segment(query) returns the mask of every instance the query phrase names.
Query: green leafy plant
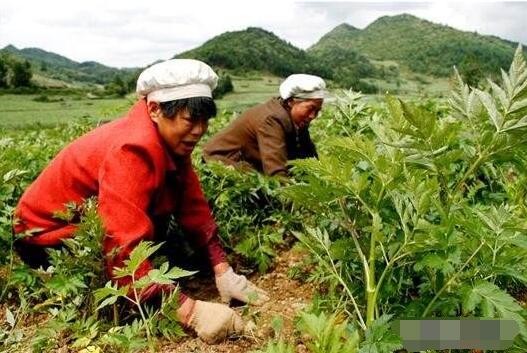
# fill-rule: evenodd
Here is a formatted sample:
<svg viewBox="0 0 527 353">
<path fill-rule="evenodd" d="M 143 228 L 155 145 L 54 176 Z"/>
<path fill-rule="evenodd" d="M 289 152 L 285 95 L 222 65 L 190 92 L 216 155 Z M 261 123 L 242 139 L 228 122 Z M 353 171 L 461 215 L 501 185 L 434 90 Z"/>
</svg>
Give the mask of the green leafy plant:
<svg viewBox="0 0 527 353">
<path fill-rule="evenodd" d="M 261 272 L 265 272 L 269 268 L 276 253 L 274 249 L 284 243 L 285 236 L 299 223 L 289 202 L 285 202 L 279 195 L 280 181 L 275 178 L 266 177 L 255 171 L 240 171 L 219 163 L 198 164 L 201 174 L 201 181 L 219 227 L 219 233 L 225 247 L 244 258 L 247 265 L 252 266 L 256 265 Z"/>
<path fill-rule="evenodd" d="M 359 353 L 373 353 L 392 352 L 397 350 L 403 348 L 401 338 L 396 334 L 392 332 L 389 324 L 390 316 L 384 315 L 373 322 L 366 332 L 364 341 L 361 343 Z"/>
<path fill-rule="evenodd" d="M 141 264 L 158 250 L 162 245 L 162 243 L 155 245 L 152 242 L 142 241 L 131 252 L 129 258 L 124 261 L 124 267 L 114 269 L 114 274 L 116 278 L 131 278 L 131 284 L 120 287 L 110 281 L 106 283 L 105 287 L 95 290 L 95 299 L 98 304 L 98 310 L 107 306 L 115 303 L 118 299 L 123 298 L 132 304 L 139 312 L 148 340 L 152 343 L 152 331 L 155 323 L 158 330 L 165 330 L 166 334 L 170 334 L 166 325 L 159 326 L 158 320 L 161 314 L 165 314 L 164 317 L 172 321 L 173 324 L 177 326 L 177 318 L 174 311 L 177 307 L 177 293 L 172 293 L 164 303 L 163 307 L 159 310 L 149 312 L 141 301 L 140 295 L 141 291 L 153 285 L 173 285 L 175 280 L 183 277 L 192 275 L 197 272 L 186 271 L 176 267 L 169 269 L 168 261 L 164 263 L 157 269 L 153 269 L 145 276 L 140 278 L 136 278 L 136 272 Z"/>
<path fill-rule="evenodd" d="M 285 341 L 281 339 L 277 341 L 270 341 L 266 346 L 266 347 L 261 350 L 253 351 L 250 352 L 252 353 L 294 353 L 295 351 L 294 346 L 293 346 L 289 343 L 285 342 Z"/>
<path fill-rule="evenodd" d="M 359 336 L 358 331 L 350 325 L 346 319 L 336 313 L 328 315 L 324 313 L 314 314 L 304 312 L 300 314 L 300 319 L 297 324 L 297 327 L 302 334 L 307 335 L 310 339 L 305 343 L 311 353 L 335 353 L 339 352 L 346 353 L 353 353 L 358 352 Z"/>
<path fill-rule="evenodd" d="M 285 192 L 298 206 L 311 211 L 317 221 L 305 223 L 305 231 L 294 234 L 311 252 L 322 266 L 319 271 L 327 275 L 316 277 L 335 291 L 342 291 L 343 296 L 335 295 L 334 307 L 347 309 L 365 334 L 386 314 L 422 317 L 433 316 L 483 315 L 489 317 L 511 318 L 517 321 L 525 338 L 524 311 L 507 292 L 511 285 L 524 284 L 525 266 L 514 259 L 525 257 L 524 237 L 527 229 L 524 199 L 525 191 L 514 182 L 518 175 L 524 175 L 526 162 L 527 70 L 520 47 L 508 73 L 502 72 L 502 87 L 490 81 L 489 93 L 469 88 L 459 78 L 445 115 L 387 96 L 386 112 L 365 117 L 358 114 L 364 121 L 353 126 L 368 125 L 343 138 L 331 138 L 326 143 L 326 149 L 318 160 L 303 160 L 293 162 L 300 182 L 285 188 Z M 336 110 L 336 121 L 343 114 Z M 390 351 L 385 347 L 376 351 Z"/>
<path fill-rule="evenodd" d="M 56 216 L 68 221 L 79 216 L 80 220 L 73 237 L 65 240 L 61 248 L 49 250 L 50 266 L 46 269 L 35 270 L 15 261 L 13 267 L 13 273 L 9 280 L 6 293 L 13 298 L 14 292 L 18 296 L 19 304 L 13 303 L 11 308 L 6 306 L 6 325 L 2 325 L 0 336 L 2 347 L 9 352 L 17 352 L 29 344 L 34 352 L 51 351 L 65 345 L 78 350 L 92 348 L 122 352 L 136 351 L 155 344 L 154 336 L 162 336 L 172 339 L 185 335 L 177 322 L 176 311 L 178 306 L 177 297 L 177 290 L 162 299 L 160 308 L 155 310 L 140 302 L 139 295 L 141 290 L 153 284 L 172 284 L 175 279 L 192 274 L 177 268 L 168 269 L 168 262 L 150 271 L 146 277 L 132 281 L 131 285 L 119 288 L 109 282 L 103 287 L 105 280 L 103 259 L 101 246 L 104 229 L 97 213 L 97 204 L 95 199 L 89 199 L 83 205 L 70 204 Z M 132 276 L 143 261 L 157 250 L 161 244 L 142 243 L 133 251 L 124 268 L 117 270 L 118 276 Z M 120 320 L 116 303 L 119 298 L 124 298 L 135 305 L 142 319 L 119 325 Z M 37 326 L 26 323 L 38 315 L 40 318 Z M 110 312 L 103 310 L 108 306 L 113 306 L 113 321 Z"/>
</svg>

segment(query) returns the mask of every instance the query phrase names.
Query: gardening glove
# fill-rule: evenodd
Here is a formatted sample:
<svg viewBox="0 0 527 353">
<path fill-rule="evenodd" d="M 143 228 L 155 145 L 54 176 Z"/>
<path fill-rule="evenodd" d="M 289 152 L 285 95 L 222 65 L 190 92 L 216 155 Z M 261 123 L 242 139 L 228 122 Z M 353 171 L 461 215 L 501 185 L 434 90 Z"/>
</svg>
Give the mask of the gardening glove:
<svg viewBox="0 0 527 353">
<path fill-rule="evenodd" d="M 208 344 L 216 343 L 233 334 L 239 334 L 243 333 L 244 325 L 242 318 L 232 309 L 223 304 L 207 302 L 196 300 L 196 301 L 188 322 L 188 326 L 194 329 L 199 337 Z"/>
<path fill-rule="evenodd" d="M 263 290 L 257 287 L 249 281 L 242 275 L 237 275 L 233 270 L 231 266 L 225 273 L 215 276 L 216 285 L 220 294 L 221 301 L 225 303 L 229 303 L 231 299 L 236 299 L 249 304 L 257 305 L 261 305 L 270 299 L 269 298 L 268 294 Z"/>
</svg>

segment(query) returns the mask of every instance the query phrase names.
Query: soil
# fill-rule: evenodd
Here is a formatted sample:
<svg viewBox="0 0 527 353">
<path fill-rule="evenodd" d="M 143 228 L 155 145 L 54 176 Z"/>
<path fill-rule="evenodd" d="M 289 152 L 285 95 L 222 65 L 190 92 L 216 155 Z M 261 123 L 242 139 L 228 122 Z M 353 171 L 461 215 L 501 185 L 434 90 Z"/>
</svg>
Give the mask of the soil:
<svg viewBox="0 0 527 353">
<path fill-rule="evenodd" d="M 159 348 L 159 352 L 168 353 L 213 353 L 220 352 L 239 353 L 262 349 L 275 334 L 271 324 L 276 317 L 283 319 L 283 325 L 279 335 L 288 342 L 295 343 L 297 352 L 308 352 L 294 334 L 294 325 L 293 321 L 297 313 L 307 306 L 311 301 L 314 290 L 313 283 L 304 283 L 288 277 L 287 273 L 290 268 L 301 263 L 306 254 L 294 249 L 281 252 L 275 260 L 275 265 L 271 271 L 262 275 L 257 273 L 247 277 L 255 284 L 270 294 L 270 301 L 259 307 L 239 307 L 235 308 L 243 317 L 246 324 L 246 333 L 240 337 L 231 338 L 219 344 L 209 345 L 197 338 L 192 332 L 188 332 L 189 336 L 183 338 L 175 342 L 162 342 Z M 199 279 L 186 286 L 184 291 L 196 299 L 219 302 L 219 297 L 212 279 Z"/>
<path fill-rule="evenodd" d="M 298 353 L 307 353 L 307 349 L 295 335 L 293 321 L 297 313 L 307 306 L 311 301 L 314 291 L 314 285 L 289 278 L 288 271 L 291 267 L 300 265 L 307 254 L 294 248 L 281 251 L 275 259 L 272 269 L 266 274 L 253 273 L 247 276 L 252 282 L 269 293 L 271 300 L 259 307 L 249 307 L 240 302 L 238 307 L 231 303 L 232 307 L 241 314 L 246 325 L 246 332 L 242 336 L 232 337 L 221 343 L 213 345 L 209 345 L 197 337 L 193 331 L 187 331 L 187 336 L 174 341 L 160 339 L 156 352 L 167 353 L 200 353 L 223 352 L 235 353 L 248 352 L 264 348 L 269 340 L 276 336 L 272 327 L 273 319 L 280 318 L 284 321 L 280 333 L 280 337 L 291 343 L 295 343 Z M 183 291 L 193 298 L 208 301 L 221 302 L 212 275 L 202 278 L 195 278 L 183 285 Z M 40 323 L 46 320 L 47 314 L 30 317 L 24 325 L 25 335 L 31 335 Z M 0 303 L 0 322 L 5 322 L 5 316 L 7 303 Z M 74 352 L 77 350 L 69 350 L 66 344 L 57 351 L 63 353 Z M 20 352 L 30 352 L 29 348 L 20 350 Z M 149 353 L 149 349 L 144 352 Z"/>
</svg>

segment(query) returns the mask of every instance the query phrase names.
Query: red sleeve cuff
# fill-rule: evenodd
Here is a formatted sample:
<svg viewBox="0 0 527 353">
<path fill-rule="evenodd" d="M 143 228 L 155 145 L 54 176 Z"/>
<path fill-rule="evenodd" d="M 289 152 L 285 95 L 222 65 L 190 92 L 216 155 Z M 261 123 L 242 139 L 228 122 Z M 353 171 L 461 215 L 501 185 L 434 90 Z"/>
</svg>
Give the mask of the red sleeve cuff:
<svg viewBox="0 0 527 353">
<path fill-rule="evenodd" d="M 188 299 L 189 299 L 189 297 L 183 293 L 181 292 L 179 292 L 178 302 L 180 306 L 183 305 L 184 302 Z"/>
<path fill-rule="evenodd" d="M 214 266 L 220 263 L 225 262 L 226 262 L 227 257 L 225 252 L 220 242 L 220 240 L 216 232 L 209 240 L 207 244 L 207 252 L 212 266 Z"/>
</svg>

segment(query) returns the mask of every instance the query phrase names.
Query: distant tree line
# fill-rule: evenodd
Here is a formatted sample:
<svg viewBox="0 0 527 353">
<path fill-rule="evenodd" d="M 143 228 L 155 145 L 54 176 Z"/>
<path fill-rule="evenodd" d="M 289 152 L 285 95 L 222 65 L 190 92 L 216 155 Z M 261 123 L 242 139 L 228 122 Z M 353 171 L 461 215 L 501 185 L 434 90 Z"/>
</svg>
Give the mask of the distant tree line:
<svg viewBox="0 0 527 353">
<path fill-rule="evenodd" d="M 37 63 L 37 67 L 35 69 L 28 60 L 21 59 L 5 53 L 0 54 L 0 55 L 0 89 L 23 88 L 30 88 L 38 91 L 47 89 L 44 87 L 39 87 L 32 82 L 32 79 L 34 71 L 39 72 L 64 71 L 56 68 L 50 68 L 46 62 Z M 96 94 L 101 94 L 105 96 L 122 97 L 130 93 L 135 91 L 137 79 L 142 69 L 138 69 L 133 71 L 127 71 L 115 72 L 110 78 L 106 77 L 105 79 L 107 83 L 103 85 L 103 89 Z M 234 89 L 231 77 L 221 72 L 220 74 L 218 85 L 214 92 L 215 98 L 220 98 Z M 47 101 L 47 97 L 41 99 Z"/>
<path fill-rule="evenodd" d="M 135 91 L 138 74 L 127 77 L 121 74 L 115 74 L 110 82 L 104 86 L 104 91 L 105 95 L 123 97 L 127 94 L 131 92 Z"/>
<path fill-rule="evenodd" d="M 365 29 L 350 36 L 341 39 L 338 43 L 354 49 L 372 59 L 383 61 L 395 61 L 414 72 L 439 77 L 446 77 L 451 76 L 455 65 L 466 83 L 472 86 L 476 86 L 490 76 L 491 78 L 500 77 L 500 69 L 510 65 L 516 44 L 493 37 L 480 35 L 476 33 L 462 32 L 452 28 L 437 24 L 409 15 L 399 15 L 401 16 L 385 17 L 379 19 Z M 321 43 L 320 47 L 328 44 Z"/>
<path fill-rule="evenodd" d="M 119 74 L 115 74 L 109 83 L 104 86 L 104 94 L 108 96 L 112 96 L 123 97 L 127 94 L 135 91 L 137 79 L 141 71 L 141 69 L 134 73 L 129 75 Z M 215 98 L 217 99 L 222 97 L 226 94 L 233 91 L 234 89 L 231 77 L 227 74 L 220 73 L 217 87 L 216 88 L 213 93 Z"/>
<path fill-rule="evenodd" d="M 241 73 L 252 71 L 260 71 L 283 77 L 299 72 L 310 72 L 318 75 L 327 77 L 331 70 L 318 63 L 302 51 L 293 52 L 274 50 L 269 46 L 264 49 L 264 44 L 256 42 L 251 47 L 241 46 L 228 47 L 228 51 L 220 45 L 215 43 L 183 56 L 200 59 L 212 66 L 219 67 Z M 262 57 L 261 52 L 266 52 L 269 54 Z"/>
<path fill-rule="evenodd" d="M 255 71 L 263 72 L 283 77 L 300 72 L 307 72 L 321 76 L 326 78 L 331 73 L 331 69 L 325 67 L 318 62 L 304 51 L 297 48 L 268 31 L 258 28 L 248 28 L 247 30 L 235 32 L 226 32 L 210 40 L 200 47 L 178 55 L 175 57 L 184 58 L 192 58 L 201 60 L 212 66 L 232 71 L 236 74 Z"/>
<path fill-rule="evenodd" d="M 120 74 L 115 74 L 109 83 L 104 86 L 104 95 L 111 96 L 123 97 L 127 94 L 135 91 L 137 79 L 141 71 L 142 70 L 136 70 L 138 71 L 128 75 Z M 217 88 L 213 91 L 214 98 L 218 99 L 222 97 L 226 94 L 233 91 L 234 87 L 231 78 L 228 74 L 220 73 Z"/>
<path fill-rule="evenodd" d="M 345 57 L 338 52 L 326 57 L 318 57 L 302 52 L 291 53 L 286 50 L 281 52 L 277 50 L 258 48 L 259 42 L 255 43 L 249 49 L 245 46 L 233 47 L 231 42 L 228 51 L 217 43 L 212 43 L 193 52 L 187 53 L 181 57 L 195 58 L 206 62 L 210 65 L 231 71 L 236 74 L 242 74 L 255 71 L 265 72 L 282 77 L 301 72 L 317 75 L 331 80 L 344 87 L 352 87 L 367 93 L 377 92 L 376 87 L 361 80 L 366 77 L 373 77 L 377 75 L 376 68 L 363 56 Z M 225 88 L 229 88 L 230 77 L 220 77 L 220 81 L 215 93 L 216 97 L 225 93 Z M 270 54 L 262 57 L 261 52 L 267 52 Z M 339 60 L 334 58 L 339 56 Z"/>
<path fill-rule="evenodd" d="M 21 61 L 4 54 L 5 55 L 0 55 L 0 88 L 9 88 L 30 87 L 33 85 L 31 81 L 33 74 L 31 64 L 26 60 Z"/>
<path fill-rule="evenodd" d="M 415 71 L 430 74 L 441 77 L 452 75 L 452 67 L 456 65 L 464 77 L 469 80 L 468 84 L 474 84 L 487 76 L 494 76 L 500 73 L 500 68 L 509 66 L 512 60 L 513 53 L 513 49 L 505 48 L 488 44 L 484 45 L 477 42 L 465 42 L 459 40 L 446 43 L 442 43 L 425 48 L 404 58 L 410 68 Z"/>
</svg>

